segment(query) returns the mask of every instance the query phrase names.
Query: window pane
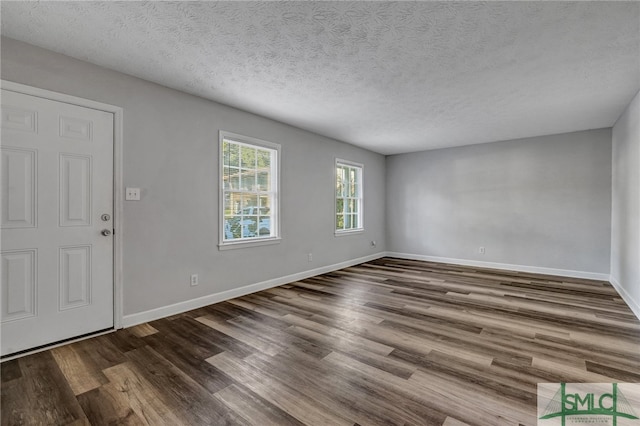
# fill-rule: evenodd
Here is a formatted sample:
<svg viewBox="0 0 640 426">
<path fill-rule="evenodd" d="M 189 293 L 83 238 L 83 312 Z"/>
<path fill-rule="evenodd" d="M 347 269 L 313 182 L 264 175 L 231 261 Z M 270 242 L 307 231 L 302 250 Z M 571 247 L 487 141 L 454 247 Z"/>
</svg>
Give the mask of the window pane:
<svg viewBox="0 0 640 426">
<path fill-rule="evenodd" d="M 257 216 L 244 216 L 241 222 L 242 226 L 242 238 L 251 238 L 257 236 Z"/>
<path fill-rule="evenodd" d="M 229 170 L 229 178 L 228 176 L 229 184 L 229 189 L 240 189 L 240 172 L 237 168 L 230 167 Z"/>
<path fill-rule="evenodd" d="M 340 196 L 339 197 L 344 195 L 344 169 L 341 167 L 337 167 L 336 172 L 336 196 Z"/>
<path fill-rule="evenodd" d="M 276 211 L 271 208 L 277 194 L 273 192 L 276 188 L 272 187 L 272 183 L 277 179 L 275 167 L 278 150 L 253 145 L 244 141 L 239 142 L 223 139 L 222 144 L 222 170 L 223 226 L 221 239 L 225 241 L 277 236 L 274 225 Z"/>
<path fill-rule="evenodd" d="M 232 215 L 238 213 L 241 209 L 242 198 L 242 194 L 237 192 L 229 192 L 225 194 L 224 201 L 225 205 L 224 206 L 224 215 Z"/>
<path fill-rule="evenodd" d="M 247 203 L 244 198 L 246 196 L 242 193 L 239 193 L 239 195 L 236 200 L 240 201 L 233 206 L 235 207 L 234 214 L 235 214 L 239 216 L 242 215 L 244 208 Z"/>
<path fill-rule="evenodd" d="M 258 212 L 258 196 L 251 194 L 244 194 L 243 199 L 243 204 L 242 215 L 256 215 Z"/>
<path fill-rule="evenodd" d="M 228 166 L 224 166 L 223 169 L 223 179 L 224 189 L 230 189 L 230 184 L 229 179 L 230 173 L 229 168 Z"/>
<path fill-rule="evenodd" d="M 223 142 L 222 154 L 223 158 L 223 165 L 228 167 L 229 165 L 230 152 L 229 151 L 229 142 L 225 140 Z"/>
<path fill-rule="evenodd" d="M 361 180 L 362 176 L 362 167 L 354 165 L 349 165 L 337 163 L 336 168 L 336 231 L 345 230 L 362 229 L 362 184 Z"/>
<path fill-rule="evenodd" d="M 259 216 L 258 219 L 258 235 L 261 236 L 267 236 L 271 235 L 271 216 Z"/>
<path fill-rule="evenodd" d="M 255 170 L 242 169 L 241 174 L 241 189 L 247 191 L 252 191 L 256 189 L 256 177 Z"/>
<path fill-rule="evenodd" d="M 239 167 L 239 146 L 233 142 L 224 141 L 224 148 L 225 154 L 224 158 L 225 160 L 225 164 L 229 166 Z"/>
<path fill-rule="evenodd" d="M 268 171 L 258 171 L 257 178 L 257 187 L 258 191 L 263 191 L 265 192 L 270 191 L 270 176 Z"/>
<path fill-rule="evenodd" d="M 270 208 L 270 197 L 266 196 L 260 196 L 259 199 L 259 206 L 261 209 L 261 211 L 265 209 L 265 207 L 268 212 Z"/>
<path fill-rule="evenodd" d="M 224 230 L 224 239 L 229 240 L 241 238 L 240 218 L 236 216 L 229 216 L 225 217 Z"/>
<path fill-rule="evenodd" d="M 223 206 L 222 206 L 225 217 L 231 214 L 231 194 L 227 192 L 224 193 L 223 202 Z"/>
<path fill-rule="evenodd" d="M 256 165 L 256 149 L 251 147 L 241 146 L 241 167 L 244 168 L 255 169 Z"/>
<path fill-rule="evenodd" d="M 350 183 L 348 177 L 348 171 L 345 171 L 345 178 L 343 182 L 343 196 L 349 196 L 350 190 Z"/>
<path fill-rule="evenodd" d="M 257 149 L 257 167 L 261 169 L 263 168 L 268 169 L 270 168 L 271 164 L 271 153 L 268 151 L 259 149 L 258 151 Z"/>
<path fill-rule="evenodd" d="M 351 217 L 353 217 L 349 214 L 345 214 L 344 219 L 345 223 L 344 227 L 346 228 L 344 229 L 349 229 L 352 227 L 351 224 Z"/>
</svg>

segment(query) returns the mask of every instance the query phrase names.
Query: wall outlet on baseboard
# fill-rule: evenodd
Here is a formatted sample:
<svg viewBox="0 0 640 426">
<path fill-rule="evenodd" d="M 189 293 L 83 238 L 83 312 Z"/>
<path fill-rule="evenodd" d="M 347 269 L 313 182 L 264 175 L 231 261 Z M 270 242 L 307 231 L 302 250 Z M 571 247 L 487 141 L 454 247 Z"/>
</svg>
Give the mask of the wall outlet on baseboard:
<svg viewBox="0 0 640 426">
<path fill-rule="evenodd" d="M 485 254 L 485 247 L 481 247 L 483 246 L 479 247 L 479 251 L 478 249 L 479 254 Z"/>
<path fill-rule="evenodd" d="M 313 260 L 313 255 L 312 253 L 308 253 L 308 262 L 312 262 Z"/>
<path fill-rule="evenodd" d="M 193 286 L 197 286 L 199 283 L 199 279 L 198 274 L 192 274 L 190 278 L 190 285 Z"/>
</svg>

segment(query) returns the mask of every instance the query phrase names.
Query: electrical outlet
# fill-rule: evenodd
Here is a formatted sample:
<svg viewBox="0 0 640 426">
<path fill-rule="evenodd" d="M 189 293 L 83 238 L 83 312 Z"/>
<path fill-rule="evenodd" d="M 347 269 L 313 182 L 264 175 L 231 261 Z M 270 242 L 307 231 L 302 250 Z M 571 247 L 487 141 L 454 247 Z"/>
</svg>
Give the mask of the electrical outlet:
<svg viewBox="0 0 640 426">
<path fill-rule="evenodd" d="M 481 254 L 485 254 L 485 247 L 479 247 L 479 253 Z"/>
<path fill-rule="evenodd" d="M 191 275 L 190 284 L 192 286 L 197 286 L 199 283 L 199 279 L 198 274 L 193 274 Z"/>
<path fill-rule="evenodd" d="M 377 243 L 375 242 L 377 241 L 373 240 L 371 242 L 371 246 L 374 247 L 375 247 Z"/>
<path fill-rule="evenodd" d="M 312 262 L 313 261 L 313 257 L 312 253 L 308 253 L 308 262 Z"/>
</svg>

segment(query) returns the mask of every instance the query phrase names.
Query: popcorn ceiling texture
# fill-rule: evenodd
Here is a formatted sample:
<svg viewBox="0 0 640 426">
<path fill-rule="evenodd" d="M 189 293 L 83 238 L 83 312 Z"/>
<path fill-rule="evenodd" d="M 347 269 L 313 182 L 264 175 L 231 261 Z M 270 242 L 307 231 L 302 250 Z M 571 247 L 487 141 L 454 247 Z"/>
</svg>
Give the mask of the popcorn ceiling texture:
<svg viewBox="0 0 640 426">
<path fill-rule="evenodd" d="M 628 2 L 152 2 L 1 2 L 3 35 L 265 116 L 385 154 L 422 150 L 612 126 L 640 86 L 640 3 Z"/>
</svg>

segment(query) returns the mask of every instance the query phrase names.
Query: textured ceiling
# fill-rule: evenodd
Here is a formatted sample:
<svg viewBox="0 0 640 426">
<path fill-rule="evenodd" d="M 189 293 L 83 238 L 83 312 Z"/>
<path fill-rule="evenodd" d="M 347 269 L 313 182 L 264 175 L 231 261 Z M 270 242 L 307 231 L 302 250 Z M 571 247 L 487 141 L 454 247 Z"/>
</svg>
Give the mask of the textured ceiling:
<svg viewBox="0 0 640 426">
<path fill-rule="evenodd" d="M 386 154 L 463 145 L 611 126 L 640 87 L 640 2 L 158 2 L 1 2 L 3 35 L 191 93 Z"/>
</svg>

